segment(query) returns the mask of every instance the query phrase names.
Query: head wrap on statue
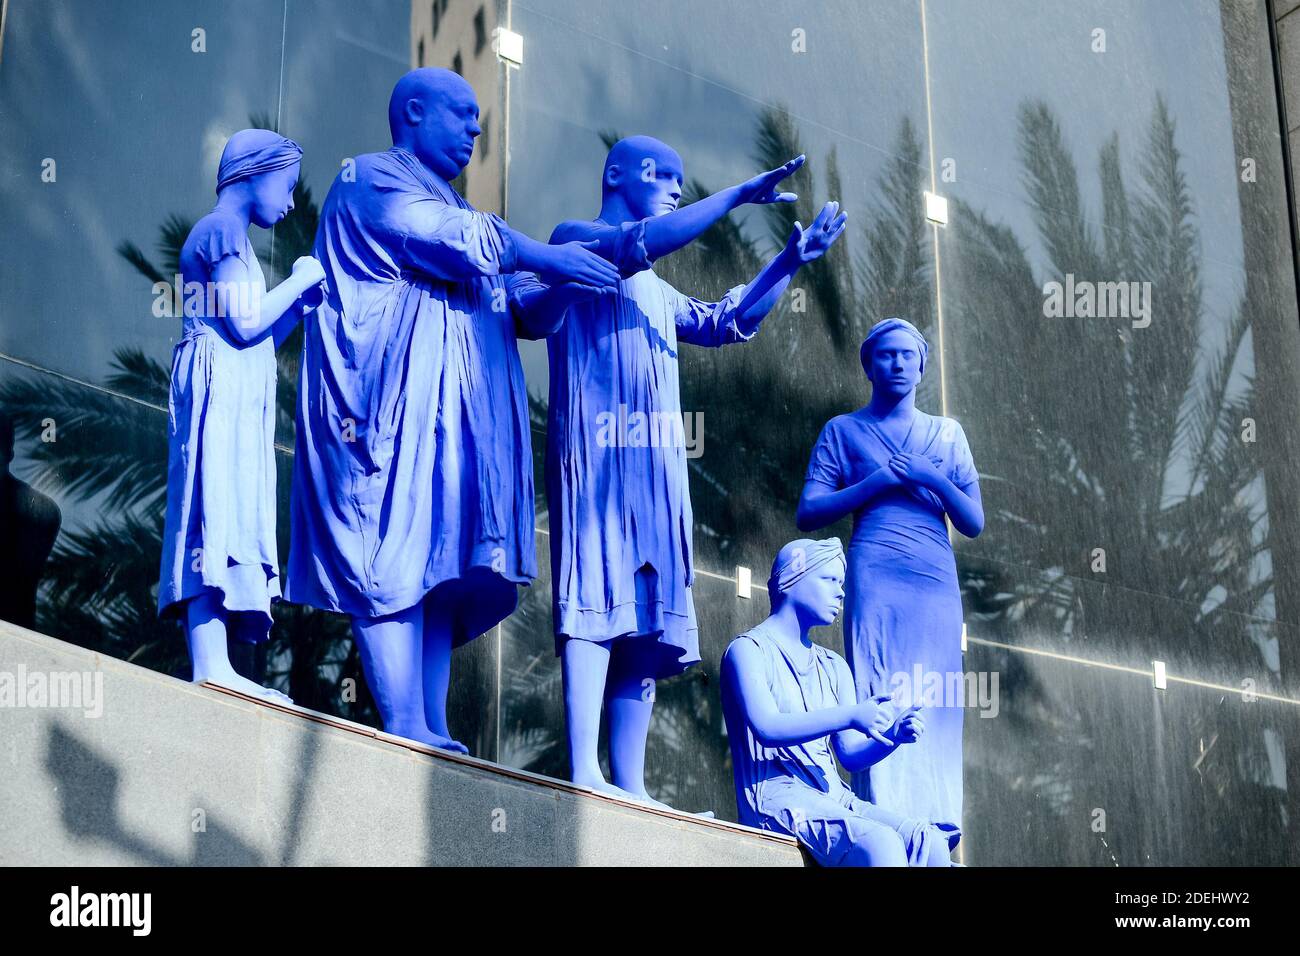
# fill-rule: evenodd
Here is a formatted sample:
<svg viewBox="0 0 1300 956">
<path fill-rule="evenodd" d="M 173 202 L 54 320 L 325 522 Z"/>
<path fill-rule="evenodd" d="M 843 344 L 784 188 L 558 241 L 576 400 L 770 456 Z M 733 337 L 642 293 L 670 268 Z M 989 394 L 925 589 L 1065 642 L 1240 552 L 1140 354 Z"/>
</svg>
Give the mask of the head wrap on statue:
<svg viewBox="0 0 1300 956">
<path fill-rule="evenodd" d="M 218 173 L 217 194 L 232 183 L 293 165 L 301 160 L 302 150 L 297 143 L 269 130 L 257 129 L 248 129 L 236 133 L 230 137 L 222 153 Z"/>
<path fill-rule="evenodd" d="M 869 377 L 873 351 L 882 336 L 893 330 L 903 330 L 916 340 L 921 359 L 920 370 L 923 374 L 928 354 L 928 344 L 919 330 L 911 323 L 903 319 L 895 317 L 886 319 L 872 327 L 862 344 L 860 352 L 860 360 L 864 371 Z"/>
<path fill-rule="evenodd" d="M 838 537 L 819 541 L 808 539 L 798 539 L 783 546 L 774 561 L 768 583 L 769 596 L 776 605 L 788 590 L 809 573 L 834 560 L 846 561 L 844 549 Z"/>
</svg>

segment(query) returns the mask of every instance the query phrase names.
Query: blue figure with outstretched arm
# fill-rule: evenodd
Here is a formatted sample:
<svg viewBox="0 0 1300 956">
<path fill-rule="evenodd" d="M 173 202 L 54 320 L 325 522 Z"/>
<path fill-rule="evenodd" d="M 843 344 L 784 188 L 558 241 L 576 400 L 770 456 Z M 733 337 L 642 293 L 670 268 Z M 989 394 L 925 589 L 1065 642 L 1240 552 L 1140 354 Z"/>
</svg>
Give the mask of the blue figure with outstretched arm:
<svg viewBox="0 0 1300 956">
<path fill-rule="evenodd" d="M 924 740 L 926 728 L 919 704 L 898 708 L 886 692 L 858 700 L 849 666 L 842 657 L 810 640 L 810 629 L 833 623 L 843 603 L 846 560 L 839 539 L 815 541 L 804 539 L 784 545 L 774 562 L 768 585 L 771 616 L 732 642 L 722 660 L 721 695 L 732 756 L 740 823 L 793 836 L 822 866 L 946 866 L 961 835 L 956 825 L 883 808 L 856 797 L 840 776 L 835 759 L 852 772 L 893 762 Z"/>
<path fill-rule="evenodd" d="M 904 704 L 926 697 L 930 733 L 922 743 L 854 776 L 854 791 L 878 806 L 931 819 L 961 822 L 963 700 L 935 699 L 931 690 L 964 687 L 961 645 L 962 607 L 954 555 L 945 519 L 968 538 L 980 534 L 984 521 L 978 477 L 963 429 L 954 419 L 926 414 L 915 408 L 915 390 L 925 370 L 928 346 L 920 331 L 904 319 L 890 318 L 874 326 L 861 346 L 860 361 L 873 388 L 868 406 L 828 421 L 813 449 L 796 518 L 799 529 L 811 532 L 852 513 L 844 644 L 860 700 L 893 690 Z"/>
<path fill-rule="evenodd" d="M 168 487 L 158 604 L 161 614 L 184 618 L 195 682 L 208 681 L 265 699 L 288 701 L 286 696 L 237 674 L 228 657 L 228 640 L 251 644 L 266 640 L 271 624 L 270 603 L 280 597 L 276 525 L 276 466 L 273 442 L 276 411 L 276 347 L 322 299 L 320 262 L 311 257 L 299 257 L 286 281 L 267 291 L 264 274 L 247 236 L 250 223 L 269 229 L 292 210 L 302 151 L 296 143 L 268 130 L 250 129 L 233 134 L 220 157 L 216 207 L 192 227 L 178 259 L 183 281 L 182 337 L 174 349 L 170 381 Z"/>
<path fill-rule="evenodd" d="M 326 270 L 327 299 L 306 327 L 300 383 L 292 511 L 292 535 L 286 598 L 350 616 L 366 680 L 387 732 L 464 753 L 447 726 L 446 707 L 452 649 L 491 629 L 515 608 L 517 588 L 536 576 L 531 440 L 526 389 L 516 339 L 549 334 L 569 304 L 613 287 L 619 276 L 610 262 L 578 242 L 549 246 L 515 231 L 497 216 L 473 209 L 450 185 L 471 158 L 480 129 L 477 99 L 468 82 L 450 70 L 421 68 L 399 79 L 388 103 L 392 148 L 346 160 L 322 207 L 314 251 Z M 528 275 L 534 308 L 524 317 L 511 306 L 510 285 L 519 269 L 542 276 Z"/>
<path fill-rule="evenodd" d="M 546 476 L 551 528 L 554 625 L 562 669 L 569 756 L 573 781 L 596 789 L 650 801 L 644 782 L 645 749 L 657 679 L 676 674 L 700 659 L 693 597 L 692 523 L 678 381 L 678 349 L 681 344 L 713 347 L 750 340 L 797 270 L 824 254 L 845 228 L 845 216 L 830 202 L 807 230 L 796 224 L 785 247 L 747 285 L 734 288 L 716 303 L 683 294 L 653 273 L 652 261 L 685 245 L 740 204 L 793 201 L 796 196 L 778 191 L 779 183 L 802 165 L 803 157 L 678 210 L 684 174 L 682 159 L 672 148 L 650 137 L 636 136 L 617 142 L 608 152 L 602 178 L 602 206 L 597 220 L 564 222 L 554 232 L 551 242 L 594 241 L 622 276 L 615 294 L 594 295 L 572 305 L 563 324 L 549 337 L 550 391 Z M 597 755 L 602 706 L 608 715 L 612 784 L 605 780 Z M 543 286 L 519 286 L 514 301 L 526 313 L 539 311 Z"/>
</svg>

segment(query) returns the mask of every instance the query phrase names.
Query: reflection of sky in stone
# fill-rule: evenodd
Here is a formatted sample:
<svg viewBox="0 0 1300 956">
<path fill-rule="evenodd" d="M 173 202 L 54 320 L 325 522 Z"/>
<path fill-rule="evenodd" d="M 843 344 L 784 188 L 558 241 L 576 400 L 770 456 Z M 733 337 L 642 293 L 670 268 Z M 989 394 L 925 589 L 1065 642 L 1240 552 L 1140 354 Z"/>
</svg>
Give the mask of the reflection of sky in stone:
<svg viewBox="0 0 1300 956">
<path fill-rule="evenodd" d="M 0 351 L 94 384 L 104 380 L 114 349 L 136 346 L 167 367 L 180 322 L 151 315 L 151 285 L 114 251 L 119 243 L 131 240 L 155 261 L 160 226 L 172 214 L 195 220 L 212 208 L 217 161 L 228 134 L 249 125 L 251 113 L 280 118 L 282 130 L 305 146 L 304 177 L 321 203 L 342 157 L 389 146 L 385 106 L 393 83 L 407 68 L 410 0 L 289 1 L 288 5 L 264 0 L 191 0 L 185 4 L 131 0 L 10 0 L 0 70 L 0 220 L 4 227 L 5 255 L 0 258 Z M 103 501 L 62 498 L 65 530 L 90 522 L 100 515 Z M 57 160 L 57 183 L 41 183 L 41 163 L 46 156 Z M 207 53 L 191 52 L 191 30 L 205 29 Z M 28 374 L 5 362 L 0 372 L 7 377 Z M 269 233 L 254 228 L 254 242 L 263 250 Z M 29 475 L 21 447 L 15 472 Z M 280 102 L 283 39 L 284 95 Z"/>
<path fill-rule="evenodd" d="M 0 215 L 8 240 L 0 268 L 0 350 L 90 381 L 101 381 L 115 347 L 136 346 L 166 364 L 177 322 L 152 317 L 150 287 L 114 251 L 126 239 L 153 254 L 160 224 L 172 213 L 194 219 L 210 209 L 216 160 L 225 138 L 257 112 L 280 117 L 282 130 L 305 146 L 304 177 L 319 204 L 342 158 L 388 146 L 385 106 L 393 81 L 409 66 L 409 0 L 328 1 L 196 0 L 185 4 L 11 0 L 0 77 Z M 836 149 L 852 226 L 861 226 L 904 115 L 924 138 L 926 118 L 920 3 L 894 0 L 826 0 L 792 9 L 786 4 L 683 0 L 634 7 L 586 0 L 516 0 L 511 25 L 525 36 L 525 67 L 512 73 L 511 223 L 542 239 L 559 220 L 597 214 L 603 130 L 655 134 L 680 148 L 690 176 L 715 189 L 753 175 L 756 121 L 764 104 L 789 108 L 823 192 L 826 154 Z M 1045 259 L 1025 196 L 1016 136 L 1017 107 L 1039 97 L 1051 107 L 1076 158 L 1085 204 L 1095 223 L 1101 208 L 1096 151 L 1117 131 L 1131 192 L 1157 91 L 1169 104 L 1201 234 L 1206 320 L 1218 324 L 1230 313 L 1242 287 L 1240 222 L 1217 0 L 1157 0 L 1042 6 L 1027 0 L 1001 0 L 996 7 L 957 0 L 930 0 L 926 7 L 936 159 L 956 158 L 958 181 L 939 188 L 1013 228 L 1041 276 Z M 529 384 L 545 394 L 544 345 L 523 344 Z M 58 182 L 39 181 L 44 157 L 58 160 Z M 190 51 L 193 28 L 206 29 L 207 53 Z M 1093 28 L 1106 29 L 1107 53 L 1091 51 Z M 806 33 L 807 53 L 793 53 L 791 31 Z M 759 228 L 748 209 L 737 214 L 755 235 Z M 717 296 L 722 287 L 686 291 Z"/>
<path fill-rule="evenodd" d="M 523 0 L 514 5 L 513 27 L 525 36 L 525 65 L 512 79 L 511 222 L 540 237 L 561 219 L 593 216 L 598 212 L 603 130 L 651 133 L 679 147 L 689 175 L 716 189 L 756 172 L 752 156 L 757 117 L 763 105 L 785 105 L 792 114 L 823 191 L 825 155 L 836 148 L 851 222 L 861 226 L 904 115 L 926 136 L 924 53 L 928 44 L 936 163 L 955 158 L 957 179 L 938 188 L 1015 231 L 1040 281 L 1052 278 L 1027 194 L 1018 139 L 1018 110 L 1023 102 L 1042 99 L 1057 118 L 1077 170 L 1084 207 L 1100 242 L 1099 149 L 1116 132 L 1130 201 L 1140 192 L 1139 168 L 1158 94 L 1168 105 L 1201 239 L 1205 358 L 1212 354 L 1243 290 L 1241 220 L 1218 0 L 1151 0 L 1138 4 L 1113 0 L 1044 5 L 1028 0 L 1001 0 L 995 5 L 949 0 L 927 2 L 924 43 L 919 3 L 814 2 L 793 12 L 783 4 L 669 2 L 627 9 L 590 0 Z M 531 388 L 545 389 L 544 349 L 526 344 L 523 350 Z M 806 30 L 807 53 L 791 52 L 791 30 Z M 1093 28 L 1105 29 L 1106 53 L 1093 52 Z M 1169 474 L 1172 491 L 1186 475 L 1176 460 Z M 1260 182 L 1285 202 L 1281 182 Z M 716 297 L 723 287 L 684 290 Z M 1240 374 L 1252 372 L 1247 346 Z M 1275 158 L 1260 169 L 1281 169 Z M 725 277 L 724 286 L 749 277 Z"/>
<path fill-rule="evenodd" d="M 924 137 L 924 83 L 918 4 L 888 0 L 821 2 L 792 14 L 787 5 L 675 2 L 636 6 L 635 17 L 625 7 L 583 0 L 515 2 L 512 26 L 525 37 L 524 67 L 512 77 L 510 207 L 511 225 L 542 237 L 563 219 L 594 217 L 599 212 L 604 130 L 654 135 L 679 149 L 689 176 L 716 190 L 760 172 L 754 158 L 758 116 L 765 105 L 789 109 L 821 191 L 816 199 L 840 198 L 853 215 L 871 197 L 905 115 Z M 545 351 L 526 344 L 523 353 L 530 386 L 545 393 Z M 837 151 L 844 192 L 840 197 L 826 196 L 825 159 L 833 146 Z M 708 297 L 752 277 L 734 275 L 717 287 L 683 290 Z M 764 236 L 749 209 L 735 213 L 751 235 Z M 805 30 L 808 53 L 793 53 L 793 29 Z"/>
<path fill-rule="evenodd" d="M 288 0 L 289 24 L 285 45 L 283 132 L 300 143 L 304 150 L 304 174 L 319 207 L 344 158 L 387 149 L 392 144 L 387 121 L 387 105 L 394 84 L 409 68 L 410 0 L 368 0 L 364 3 L 329 0 Z"/>
<path fill-rule="evenodd" d="M 384 112 L 390 84 L 408 66 L 408 0 L 342 4 L 317 0 L 199 0 L 184 4 L 13 0 L 0 72 L 1 207 L 13 241 L 0 267 L 0 309 L 10 316 L 40 302 L 41 337 L 14 321 L 0 325 L 0 350 L 97 381 L 115 347 L 135 344 L 164 361 L 177 330 L 149 314 L 150 289 L 113 250 L 127 238 L 151 253 L 166 215 L 199 216 L 209 208 L 215 161 L 225 137 L 258 111 L 275 117 L 306 149 L 304 176 L 319 203 L 342 158 L 388 145 Z M 512 78 L 511 224 L 542 238 L 561 219 L 596 214 L 604 129 L 653 133 L 680 147 L 690 175 L 715 188 L 753 174 L 755 117 L 766 103 L 790 108 L 824 190 L 824 156 L 835 146 L 844 180 L 842 200 L 859 225 L 904 114 L 925 132 L 920 4 L 890 0 L 817 2 L 792 12 L 785 3 L 669 2 L 630 8 L 587 0 L 522 0 L 513 4 L 513 27 L 526 37 L 525 65 Z M 1110 132 L 1119 132 L 1130 188 L 1157 90 L 1170 105 L 1204 243 L 1207 316 L 1225 317 L 1239 293 L 1241 245 L 1218 6 L 1214 0 L 1085 3 L 1044 8 L 1027 0 L 1004 0 L 995 9 L 958 0 L 929 0 L 927 18 L 937 158 L 956 158 L 959 181 L 940 187 L 1012 227 L 1041 269 L 1042 253 L 1020 182 L 1015 109 L 1025 98 L 1041 97 L 1054 109 L 1077 159 L 1085 202 L 1094 217 L 1100 207 L 1096 151 Z M 56 184 L 40 183 L 40 163 L 48 155 L 59 162 Z M 190 52 L 190 30 L 207 30 L 207 53 Z M 1108 52 L 1091 52 L 1091 29 L 1106 28 Z M 807 53 L 790 51 L 795 28 L 806 31 Z M 530 380 L 540 371 L 536 345 L 528 352 Z"/>
<path fill-rule="evenodd" d="M 1163 97 L 1175 124 L 1175 141 L 1192 204 L 1193 226 L 1200 232 L 1203 361 L 1209 361 L 1222 340 L 1221 330 L 1239 303 L 1244 284 L 1240 208 L 1221 19 L 1217 0 L 1146 0 L 1140 4 L 1105 0 L 1046 5 L 1023 0 L 999 0 L 997 18 L 973 15 L 971 5 L 960 0 L 930 0 L 927 21 L 936 165 L 951 157 L 956 161 L 957 182 L 939 184 L 942 192 L 960 198 L 991 219 L 1009 226 L 1024 246 L 1039 282 L 1061 277 L 1050 268 L 1023 182 L 1024 167 L 1019 147 L 1018 108 L 1025 101 L 1042 100 L 1059 122 L 1064 143 L 1074 160 L 1083 207 L 1098 243 L 1102 243 L 1099 150 L 1112 134 L 1118 134 L 1122 168 L 1130 205 L 1143 189 L 1139 172 L 1158 95 Z M 1186 463 L 1174 460 L 1167 476 L 1167 497 L 1187 492 Z M 1093 52 L 1093 29 L 1105 30 L 1105 52 Z M 1281 182 L 1260 182 L 1257 188 L 1277 190 L 1279 201 L 1286 202 Z M 1253 371 L 1247 345 L 1241 374 Z M 1161 334 L 1158 325 L 1137 334 Z M 1281 166 L 1260 161 L 1260 171 Z M 1141 280 L 1141 276 L 1116 276 L 1114 280 Z"/>
<path fill-rule="evenodd" d="M 525 65 L 511 78 L 511 224 L 542 237 L 560 220 L 597 214 L 604 131 L 651 133 L 679 147 L 689 175 L 715 189 L 754 174 L 754 135 L 763 105 L 783 105 L 790 109 L 823 191 L 825 154 L 836 148 L 851 226 L 864 224 L 866 208 L 877 199 L 877 178 L 896 143 L 900 119 L 909 116 L 924 141 L 927 127 L 924 56 L 928 46 L 936 163 L 954 157 L 959 179 L 938 188 L 1014 231 L 1040 281 L 1052 278 L 1024 183 L 1018 136 L 1019 107 L 1042 99 L 1057 119 L 1077 171 L 1083 206 L 1100 242 L 1101 200 L 1099 149 L 1116 133 L 1130 202 L 1141 192 L 1140 166 L 1158 94 L 1167 104 L 1201 242 L 1204 360 L 1219 346 L 1223 326 L 1239 303 L 1244 284 L 1238 179 L 1218 0 L 1104 0 L 1048 5 L 1022 0 L 977 3 L 966 0 L 928 0 L 923 41 L 920 2 L 774 4 L 677 0 L 628 8 L 589 0 L 517 0 L 511 26 L 525 37 Z M 530 342 L 522 347 L 531 388 L 545 390 L 545 349 Z M 1184 462 L 1170 461 L 1167 492 L 1187 492 Z M 684 290 L 709 297 L 748 276 L 708 276 L 720 286 Z M 791 52 L 791 29 L 806 30 L 807 54 Z M 1093 30 L 1106 30 L 1106 53 L 1092 51 Z M 1257 268 L 1285 269 L 1285 249 Z M 1252 367 L 1248 343 L 1238 370 L 1242 384 Z M 1280 179 L 1259 183 L 1285 203 Z M 1281 169 L 1276 155 L 1260 162 L 1260 171 Z M 752 235 L 763 235 L 750 214 L 740 212 Z M 1249 492 L 1262 505 L 1262 478 Z M 1257 573 L 1269 573 L 1267 554 L 1257 561 Z M 852 231 L 848 238 L 860 254 L 862 238 Z M 960 254 L 960 247 L 945 243 L 946 255 Z M 948 238 L 964 234 L 956 222 Z"/>
<path fill-rule="evenodd" d="M 930 0 L 927 19 L 936 163 L 955 158 L 958 182 L 941 184 L 941 191 L 961 197 L 990 218 L 1012 227 L 1040 274 L 1047 267 L 1023 185 L 1016 126 L 1021 102 L 1042 99 L 1056 116 L 1075 161 L 1084 206 L 1094 226 L 1100 225 L 1101 193 L 1098 165 L 1100 148 L 1113 133 L 1118 133 L 1125 183 L 1132 199 L 1139 185 L 1139 163 L 1158 94 L 1163 96 L 1176 126 L 1175 137 L 1200 233 L 1207 319 L 1216 323 L 1228 316 L 1241 291 L 1242 237 L 1221 22 L 1217 0 L 1091 0 L 1068 4 L 1043 4 L 1027 0 L 998 0 L 996 17 L 986 15 L 992 7 L 956 0 Z M 1092 30 L 1105 29 L 1106 53 L 1092 52 Z M 1279 201 L 1285 202 L 1280 181 L 1260 185 L 1278 191 Z"/>
<path fill-rule="evenodd" d="M 529 1 L 514 4 L 514 28 L 526 36 L 525 67 L 514 76 L 512 113 L 511 221 L 530 232 L 544 233 L 559 219 L 594 215 L 599 203 L 600 130 L 649 132 L 680 147 L 690 174 L 717 188 L 751 173 L 755 117 L 762 104 L 784 104 L 793 112 L 815 168 L 831 146 L 837 147 L 850 216 L 871 199 L 885 154 L 893 148 L 901 115 L 910 115 L 923 137 L 926 125 L 920 7 L 915 3 L 813 3 L 794 11 L 781 4 L 671 2 L 637 7 L 637 14 L 595 0 Z M 1151 0 L 1138 4 L 1114 0 L 1045 6 L 1029 0 L 1005 0 L 993 5 L 954 0 L 931 0 L 926 6 L 936 160 L 956 158 L 958 181 L 939 186 L 1013 229 L 1040 270 L 1045 260 L 1022 185 L 1016 114 L 1022 101 L 1042 98 L 1054 112 L 1075 158 L 1085 207 L 1096 223 L 1100 218 L 1099 147 L 1116 132 L 1131 194 L 1157 93 L 1164 96 L 1177 125 L 1176 137 L 1202 237 L 1207 316 L 1216 321 L 1229 313 L 1240 291 L 1241 236 L 1220 19 L 1217 0 Z M 808 53 L 792 54 L 790 32 L 797 27 L 806 30 Z M 1107 53 L 1092 52 L 1092 28 L 1106 29 Z"/>
<path fill-rule="evenodd" d="M 405 70 L 410 9 L 407 0 L 371 0 L 344 4 L 289 0 L 287 24 L 284 4 L 253 0 L 193 0 L 184 4 L 125 0 L 10 0 L 0 76 L 0 219 L 5 223 L 6 253 L 0 262 L 0 351 L 97 383 L 104 377 L 114 349 L 133 345 L 166 365 L 180 323 L 151 316 L 151 287 L 114 250 L 125 239 L 154 255 L 160 226 L 171 213 L 194 219 L 211 209 L 218 156 L 228 134 L 249 125 L 250 113 L 275 116 L 280 108 L 281 42 L 286 41 L 282 127 L 307 149 L 304 174 L 319 202 L 344 155 L 363 149 L 384 149 L 388 144 L 385 110 L 391 83 Z M 41 183 L 41 161 L 47 156 L 57 160 L 57 183 Z M 207 53 L 191 52 L 191 30 L 205 29 Z"/>
</svg>

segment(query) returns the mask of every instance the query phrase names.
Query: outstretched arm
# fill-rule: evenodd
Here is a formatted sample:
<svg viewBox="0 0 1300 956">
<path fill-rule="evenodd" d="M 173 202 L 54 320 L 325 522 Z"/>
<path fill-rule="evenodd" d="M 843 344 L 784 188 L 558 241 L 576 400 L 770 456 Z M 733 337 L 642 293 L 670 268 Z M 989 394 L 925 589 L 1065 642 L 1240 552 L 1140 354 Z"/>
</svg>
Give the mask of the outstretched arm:
<svg viewBox="0 0 1300 956">
<path fill-rule="evenodd" d="M 745 715 L 759 742 L 768 747 L 789 747 L 848 730 L 858 732 L 887 750 L 893 745 L 882 735 L 893 724 L 890 712 L 884 704 L 890 695 L 881 695 L 858 704 L 842 705 L 810 712 L 782 713 L 762 677 L 764 666 L 760 650 L 750 642 L 742 640 L 732 644 L 723 658 L 722 680 L 734 689 Z"/>
<path fill-rule="evenodd" d="M 409 178 L 386 168 L 372 173 L 377 191 L 367 192 L 358 209 L 365 215 L 367 231 L 381 238 L 387 250 L 400 267 L 408 267 L 448 281 L 458 282 L 480 277 L 506 274 L 521 270 L 538 273 L 547 282 L 571 281 L 611 288 L 618 282 L 618 270 L 590 247 L 574 242 L 554 246 L 539 242 L 514 229 L 496 215 L 450 205 L 412 182 Z"/>
<path fill-rule="evenodd" d="M 792 275 L 805 263 L 819 258 L 844 230 L 845 215 L 838 214 L 838 204 L 832 202 L 825 206 L 810 229 L 805 232 L 797 222 L 786 248 L 769 262 L 748 285 L 731 290 L 722 301 L 710 303 L 676 293 L 681 302 L 675 319 L 678 342 L 707 347 L 716 347 L 749 340 L 757 331 L 761 323 L 788 284 Z"/>
<path fill-rule="evenodd" d="M 645 248 L 651 262 L 687 245 L 735 208 L 748 203 L 763 204 L 796 201 L 797 194 L 777 191 L 780 182 L 796 172 L 805 163 L 805 157 L 801 155 L 782 166 L 758 175 L 743 183 L 719 191 L 701 200 L 670 213 L 645 220 Z"/>
<path fill-rule="evenodd" d="M 796 222 L 785 248 L 765 266 L 745 288 L 736 309 L 736 324 L 742 335 L 748 337 L 754 334 L 759 326 L 786 288 L 794 274 L 804 265 L 821 257 L 844 231 L 847 213 L 840 213 L 838 202 L 829 202 L 821 210 L 810 228 L 806 231 Z"/>
<path fill-rule="evenodd" d="M 555 245 L 539 242 L 508 227 L 502 229 L 512 240 L 516 254 L 515 269 L 538 273 L 544 281 L 553 284 L 572 282 L 605 290 L 616 289 L 619 276 L 617 268 L 598 253 L 598 240 L 563 242 Z"/>
<path fill-rule="evenodd" d="M 595 286 L 570 282 L 548 285 L 532 273 L 516 272 L 507 279 L 509 303 L 515 318 L 518 336 L 527 339 L 540 339 L 549 336 L 560 328 L 569 309 L 576 304 L 601 294 L 602 289 Z"/>
<path fill-rule="evenodd" d="M 802 155 L 780 167 L 761 174 L 745 182 L 719 191 L 703 199 L 669 213 L 618 225 L 587 221 L 572 221 L 559 224 L 549 240 L 554 244 L 574 239 L 593 240 L 595 245 L 588 246 L 619 267 L 624 277 L 645 269 L 655 261 L 687 245 L 735 208 L 748 203 L 765 204 L 796 201 L 797 194 L 777 191 L 778 184 L 801 167 L 806 159 Z M 630 229 L 639 232 L 638 244 L 627 246 L 625 235 Z"/>
</svg>

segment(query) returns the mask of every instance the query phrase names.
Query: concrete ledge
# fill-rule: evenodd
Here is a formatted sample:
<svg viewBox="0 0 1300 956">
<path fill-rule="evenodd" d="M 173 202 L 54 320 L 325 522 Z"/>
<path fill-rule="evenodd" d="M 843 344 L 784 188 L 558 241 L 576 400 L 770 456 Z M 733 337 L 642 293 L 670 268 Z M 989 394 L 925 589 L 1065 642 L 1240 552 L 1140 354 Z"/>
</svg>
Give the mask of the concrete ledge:
<svg viewBox="0 0 1300 956">
<path fill-rule="evenodd" d="M 803 858 L 794 840 L 729 823 L 662 811 L 597 794 L 568 783 L 426 748 L 354 723 L 298 708 L 271 705 L 207 686 L 199 687 L 0 621 L 0 682 L 21 671 L 39 684 L 55 673 L 74 673 L 102 686 L 100 716 L 67 706 L 13 706 L 0 695 L 0 865 L 685 865 L 802 866 Z"/>
</svg>

